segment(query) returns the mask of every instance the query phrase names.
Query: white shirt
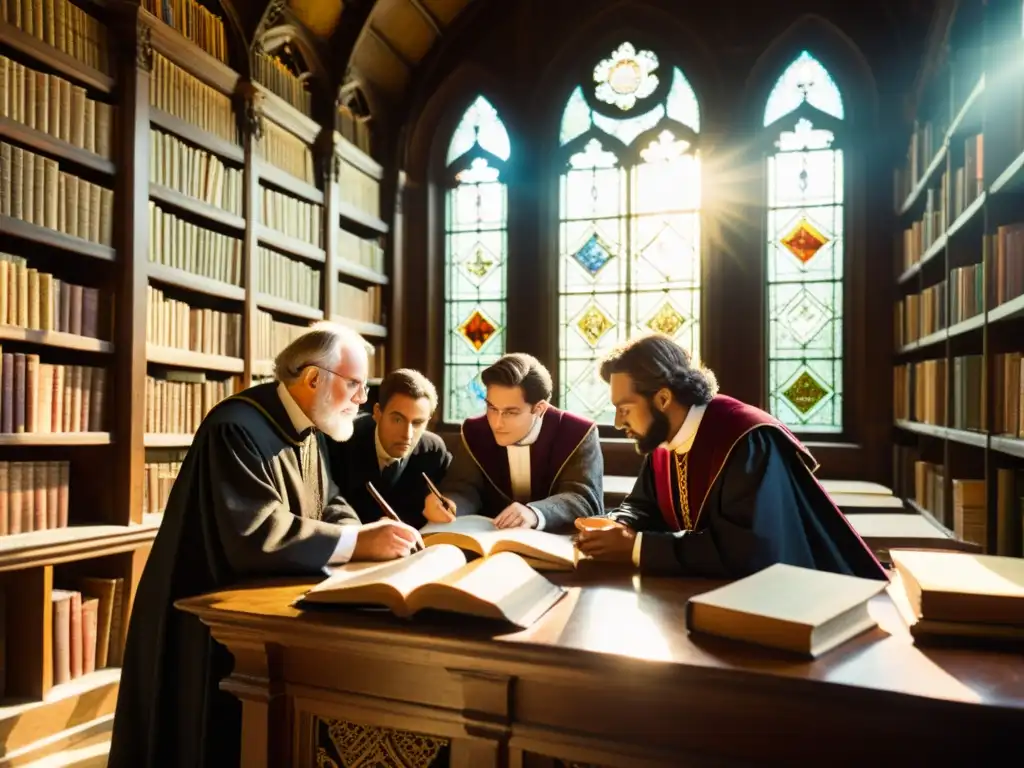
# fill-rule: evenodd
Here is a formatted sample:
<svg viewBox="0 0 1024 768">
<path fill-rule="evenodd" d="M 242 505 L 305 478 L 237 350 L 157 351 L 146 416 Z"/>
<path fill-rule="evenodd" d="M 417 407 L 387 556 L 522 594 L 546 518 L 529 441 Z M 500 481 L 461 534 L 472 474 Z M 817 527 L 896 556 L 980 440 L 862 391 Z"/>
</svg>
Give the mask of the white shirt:
<svg viewBox="0 0 1024 768">
<path fill-rule="evenodd" d="M 401 460 L 393 457 L 385 450 L 379 438 L 379 434 L 376 427 L 374 433 L 376 455 L 378 463 L 379 469 L 382 472 L 388 466 Z"/>
<path fill-rule="evenodd" d="M 691 449 L 707 405 L 691 406 L 680 428 L 672 439 L 661 445 L 674 453 L 681 455 L 688 453 Z M 641 549 L 642 533 L 637 533 L 632 552 L 632 558 L 634 566 L 639 567 Z"/>
<path fill-rule="evenodd" d="M 279 382 L 277 392 L 296 432 L 301 433 L 311 427 L 315 426 L 298 405 L 284 384 Z M 329 565 L 338 565 L 346 563 L 350 560 L 354 550 L 358 533 L 358 526 L 338 526 L 340 530 L 340 536 L 334 552 L 329 561 Z"/>
<path fill-rule="evenodd" d="M 529 499 L 532 491 L 531 478 L 530 447 L 539 437 L 543 423 L 543 417 L 536 418 L 528 434 L 516 443 L 507 447 L 511 487 L 514 501 L 525 504 Z M 538 518 L 536 530 L 543 530 L 545 523 L 542 513 L 533 506 L 526 504 Z"/>
</svg>

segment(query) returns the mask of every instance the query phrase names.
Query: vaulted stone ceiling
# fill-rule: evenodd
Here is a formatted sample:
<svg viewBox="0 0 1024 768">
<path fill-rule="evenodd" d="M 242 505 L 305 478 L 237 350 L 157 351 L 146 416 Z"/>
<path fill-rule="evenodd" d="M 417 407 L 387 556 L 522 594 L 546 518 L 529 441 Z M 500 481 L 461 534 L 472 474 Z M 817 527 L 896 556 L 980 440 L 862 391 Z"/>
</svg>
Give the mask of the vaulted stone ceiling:
<svg viewBox="0 0 1024 768">
<path fill-rule="evenodd" d="M 479 6 L 491 3 L 514 3 L 518 0 L 268 0 L 236 0 L 243 23 L 252 33 L 287 16 L 288 22 L 301 24 L 315 43 L 324 66 L 336 72 L 338 84 L 358 83 L 375 104 L 394 106 L 401 103 L 418 68 L 428 55 L 450 31 L 460 15 L 471 5 Z M 865 0 L 864 14 L 875 17 L 875 23 L 908 42 L 919 43 L 937 6 L 947 4 L 951 0 Z M 813 4 L 826 14 L 833 5 L 838 10 L 846 0 L 820 0 Z M 583 8 L 591 0 L 576 0 Z"/>
</svg>

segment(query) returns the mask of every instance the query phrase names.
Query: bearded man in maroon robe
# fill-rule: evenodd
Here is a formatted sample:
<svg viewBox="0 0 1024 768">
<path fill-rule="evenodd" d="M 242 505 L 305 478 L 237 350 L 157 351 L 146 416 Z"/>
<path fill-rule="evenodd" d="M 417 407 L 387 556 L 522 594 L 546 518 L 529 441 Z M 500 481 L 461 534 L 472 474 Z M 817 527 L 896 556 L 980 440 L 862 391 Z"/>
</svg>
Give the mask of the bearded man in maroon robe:
<svg viewBox="0 0 1024 768">
<path fill-rule="evenodd" d="M 609 383 L 617 428 L 625 431 L 645 458 L 635 485 L 620 507 L 607 515 L 614 523 L 601 530 L 582 530 L 577 539 L 580 551 L 597 560 L 631 562 L 645 572 L 736 579 L 777 563 L 885 580 L 885 571 L 815 478 L 816 460 L 786 426 L 765 411 L 720 394 L 713 372 L 693 364 L 689 352 L 662 334 L 636 338 L 616 350 L 602 362 L 601 377 Z"/>
<path fill-rule="evenodd" d="M 575 519 L 603 513 L 603 462 L 596 422 L 549 405 L 553 390 L 549 371 L 531 355 L 507 354 L 480 374 L 486 392 L 487 414 L 464 420 L 460 444 L 454 448 L 452 462 L 440 487 L 444 502 L 432 494 L 427 497 L 423 514 L 430 523 L 451 522 L 455 516 L 482 515 L 493 518 L 497 528 L 530 528 L 555 532 L 572 530 Z"/>
</svg>

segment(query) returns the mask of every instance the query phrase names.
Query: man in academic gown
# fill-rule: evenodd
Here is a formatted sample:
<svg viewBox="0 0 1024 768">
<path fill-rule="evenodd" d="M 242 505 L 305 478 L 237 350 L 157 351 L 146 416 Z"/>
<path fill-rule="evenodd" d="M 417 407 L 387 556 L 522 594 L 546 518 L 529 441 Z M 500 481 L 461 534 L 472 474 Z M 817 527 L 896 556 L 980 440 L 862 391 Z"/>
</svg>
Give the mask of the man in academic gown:
<svg viewBox="0 0 1024 768">
<path fill-rule="evenodd" d="M 813 476 L 817 465 L 810 453 L 784 425 L 768 413 L 717 392 L 717 382 L 711 371 L 693 365 L 687 351 L 665 336 L 655 335 L 635 339 L 612 353 L 601 365 L 601 377 L 610 384 L 612 402 L 616 409 L 616 426 L 636 441 L 638 451 L 645 455 L 637 482 L 620 507 L 607 516 L 617 524 L 602 530 L 580 531 L 578 549 L 597 560 L 631 562 L 645 572 L 716 578 L 738 578 L 778 563 L 879 579 L 888 578 L 880 564 Z"/>
<path fill-rule="evenodd" d="M 422 513 L 425 498 L 429 493 L 424 474 L 436 485 L 441 482 L 453 458 L 442 438 L 426 429 L 438 403 L 435 386 L 420 372 L 409 369 L 399 369 L 389 373 L 381 382 L 378 400 L 371 415 L 360 416 L 356 421 L 352 438 L 343 442 L 329 440 L 332 470 L 342 496 L 351 504 L 364 523 L 382 518 L 383 513 L 366 488 L 367 481 L 371 483 L 403 521 L 418 529 L 426 523 Z"/>
<path fill-rule="evenodd" d="M 452 464 L 440 489 L 446 504 L 432 495 L 427 498 L 423 516 L 430 522 L 449 522 L 457 515 L 481 514 L 493 518 L 497 528 L 523 527 L 555 532 L 571 530 L 575 519 L 603 513 L 603 461 L 596 424 L 589 419 L 549 406 L 553 386 L 549 372 L 532 356 L 519 353 L 506 355 L 480 374 L 486 391 L 487 414 L 463 421 L 460 444 L 455 450 Z"/>
<path fill-rule="evenodd" d="M 175 600 L 221 589 L 248 577 L 322 573 L 326 566 L 354 559 L 383 560 L 405 556 L 420 537 L 414 529 L 389 519 L 362 526 L 353 510 L 338 494 L 328 469 L 324 433 L 340 441 L 351 435 L 353 418 L 365 396 L 368 345 L 355 332 L 324 322 L 297 338 L 275 359 L 277 381 L 252 387 L 216 405 L 201 423 L 170 493 L 162 523 L 138 586 L 128 630 L 108 766 L 112 768 L 234 768 L 239 765 L 240 702 L 218 688 L 219 680 L 231 672 L 230 653 L 215 641 L 197 618 L 174 608 Z"/>
</svg>

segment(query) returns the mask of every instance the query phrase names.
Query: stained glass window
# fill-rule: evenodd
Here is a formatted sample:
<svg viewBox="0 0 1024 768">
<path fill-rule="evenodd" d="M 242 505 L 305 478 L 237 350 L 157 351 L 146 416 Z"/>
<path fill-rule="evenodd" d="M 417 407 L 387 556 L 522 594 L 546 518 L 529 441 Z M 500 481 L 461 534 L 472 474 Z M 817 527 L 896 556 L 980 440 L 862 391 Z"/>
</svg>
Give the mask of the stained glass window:
<svg viewBox="0 0 1024 768">
<path fill-rule="evenodd" d="M 592 68 L 592 81 L 575 87 L 564 108 L 560 133 L 562 168 L 560 182 L 560 406 L 608 425 L 615 421 L 606 386 L 598 377 L 599 360 L 615 345 L 635 335 L 657 331 L 672 336 L 699 357 L 701 264 L 700 247 L 701 168 L 698 143 L 700 112 L 696 96 L 682 70 L 664 62 L 658 53 L 623 42 Z"/>
<path fill-rule="evenodd" d="M 484 390 L 478 374 L 505 352 L 507 187 L 504 182 L 505 166 L 511 154 L 509 136 L 494 107 L 482 95 L 474 101 L 463 115 L 452 136 L 446 159 L 447 170 L 445 260 L 445 374 L 443 413 L 445 421 L 456 422 L 483 412 Z"/>
<path fill-rule="evenodd" d="M 767 161 L 767 225 L 766 260 L 769 349 L 768 384 L 770 411 L 796 432 L 836 432 L 843 430 L 843 275 L 844 253 L 844 161 L 840 142 L 844 114 L 841 93 L 832 77 L 818 60 L 804 50 L 783 72 L 767 99 L 764 120 L 769 147 Z"/>
</svg>

